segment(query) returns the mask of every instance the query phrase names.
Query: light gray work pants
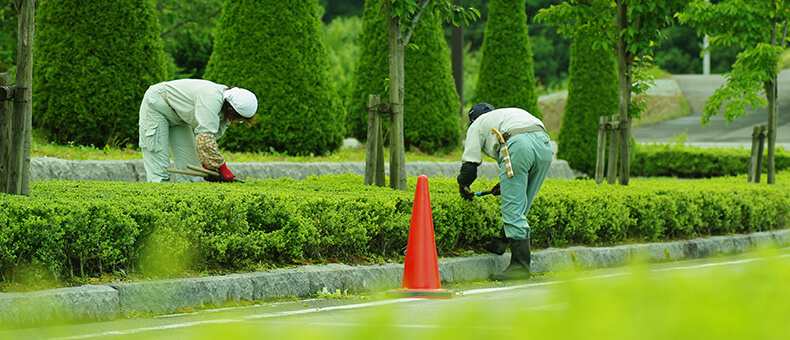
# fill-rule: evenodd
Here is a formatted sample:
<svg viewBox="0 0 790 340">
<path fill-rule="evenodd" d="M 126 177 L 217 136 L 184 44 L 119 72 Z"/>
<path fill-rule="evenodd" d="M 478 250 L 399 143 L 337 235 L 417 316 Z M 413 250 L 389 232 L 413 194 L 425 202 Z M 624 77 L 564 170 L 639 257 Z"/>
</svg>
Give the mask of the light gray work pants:
<svg viewBox="0 0 790 340">
<path fill-rule="evenodd" d="M 150 87 L 146 92 L 141 105 L 139 115 L 139 144 L 142 154 L 148 182 L 167 182 L 171 181 L 171 175 L 167 170 L 170 165 L 171 154 L 176 168 L 184 170 L 187 164 L 202 166 L 197 155 L 194 130 L 190 126 L 180 119 L 171 107 L 167 103 L 162 95 L 163 88 L 158 84 Z M 202 177 L 175 174 L 174 178 L 178 182 L 195 182 L 202 181 Z"/>
<path fill-rule="evenodd" d="M 527 222 L 526 217 L 537 194 L 550 169 L 553 156 L 553 153 L 548 135 L 542 131 L 517 134 L 508 139 L 507 143 L 514 177 L 508 177 L 505 163 L 500 159 L 498 163 L 500 168 L 499 172 L 501 196 L 501 211 L 506 237 L 513 239 L 524 239 L 529 238 L 531 230 Z"/>
</svg>

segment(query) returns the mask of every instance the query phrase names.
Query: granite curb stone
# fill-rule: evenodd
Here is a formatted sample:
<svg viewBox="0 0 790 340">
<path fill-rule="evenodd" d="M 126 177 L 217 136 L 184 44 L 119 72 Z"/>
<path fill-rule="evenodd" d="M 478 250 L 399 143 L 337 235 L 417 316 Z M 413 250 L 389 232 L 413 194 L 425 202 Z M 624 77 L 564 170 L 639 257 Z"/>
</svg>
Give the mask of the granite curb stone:
<svg viewBox="0 0 790 340">
<path fill-rule="evenodd" d="M 56 180 L 146 182 L 146 175 L 142 159 L 97 161 L 93 160 L 66 160 L 49 157 L 33 157 L 31 161 L 31 181 Z M 364 176 L 365 166 L 364 162 L 324 162 L 306 163 L 284 162 L 238 162 L 227 164 L 236 177 L 242 180 L 253 178 L 264 179 L 287 177 L 299 180 L 305 179 L 313 175 L 340 174 L 349 173 Z M 406 171 L 408 176 L 417 176 L 424 174 L 429 177 L 456 177 L 460 169 L 461 162 L 427 162 L 406 162 Z M 564 178 L 571 179 L 578 176 L 569 166 L 566 161 L 554 159 L 548 174 L 548 178 Z M 493 179 L 498 177 L 498 166 L 492 162 L 484 162 L 478 169 L 478 177 Z M 388 162 L 385 166 L 385 175 L 389 174 Z"/>
<path fill-rule="evenodd" d="M 388 263 L 381 265 L 357 266 L 333 264 L 208 277 L 69 287 L 26 293 L 0 293 L 0 326 L 23 327 L 62 322 L 104 321 L 140 313 L 165 313 L 187 308 L 219 306 L 227 302 L 305 297 L 324 291 L 331 293 L 337 291 L 355 293 L 382 291 L 400 287 L 404 268 L 402 264 Z M 742 235 L 720 236 L 662 243 L 592 247 L 549 248 L 532 253 L 532 272 L 543 273 L 611 267 L 637 262 L 665 262 L 714 256 L 735 254 L 772 247 L 790 247 L 790 228 Z M 441 281 L 446 283 L 482 280 L 506 267 L 510 260 L 510 253 L 499 256 L 490 254 L 458 258 L 442 258 L 438 262 Z"/>
</svg>

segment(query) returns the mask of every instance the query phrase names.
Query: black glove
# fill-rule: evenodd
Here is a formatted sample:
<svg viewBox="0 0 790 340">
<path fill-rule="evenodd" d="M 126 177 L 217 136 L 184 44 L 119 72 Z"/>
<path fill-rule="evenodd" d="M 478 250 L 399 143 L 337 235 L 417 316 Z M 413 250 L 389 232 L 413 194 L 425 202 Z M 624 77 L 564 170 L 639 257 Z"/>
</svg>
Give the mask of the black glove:
<svg viewBox="0 0 790 340">
<path fill-rule="evenodd" d="M 501 195 L 500 184 L 501 183 L 497 183 L 491 190 L 491 194 L 495 196 L 497 196 Z"/>
<path fill-rule="evenodd" d="M 212 176 L 210 175 L 205 177 L 205 180 L 209 182 L 222 182 L 223 180 L 221 177 L 217 176 Z M 206 165 L 203 165 L 203 168 L 209 170 Z M 214 171 L 216 171 L 215 169 Z"/>
<path fill-rule="evenodd" d="M 459 184 L 459 192 L 462 198 L 466 200 L 470 201 L 474 198 L 475 194 L 467 187 L 461 186 Z"/>
</svg>

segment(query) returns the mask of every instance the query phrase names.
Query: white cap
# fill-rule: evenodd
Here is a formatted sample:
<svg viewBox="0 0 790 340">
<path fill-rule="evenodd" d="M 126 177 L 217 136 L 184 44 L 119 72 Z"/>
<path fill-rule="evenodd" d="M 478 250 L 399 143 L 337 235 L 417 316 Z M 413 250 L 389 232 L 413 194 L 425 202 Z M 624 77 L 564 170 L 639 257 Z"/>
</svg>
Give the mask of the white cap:
<svg viewBox="0 0 790 340">
<path fill-rule="evenodd" d="M 234 87 L 229 89 L 224 92 L 224 100 L 228 101 L 237 113 L 246 118 L 252 118 L 257 110 L 258 103 L 255 94 L 248 90 Z"/>
</svg>

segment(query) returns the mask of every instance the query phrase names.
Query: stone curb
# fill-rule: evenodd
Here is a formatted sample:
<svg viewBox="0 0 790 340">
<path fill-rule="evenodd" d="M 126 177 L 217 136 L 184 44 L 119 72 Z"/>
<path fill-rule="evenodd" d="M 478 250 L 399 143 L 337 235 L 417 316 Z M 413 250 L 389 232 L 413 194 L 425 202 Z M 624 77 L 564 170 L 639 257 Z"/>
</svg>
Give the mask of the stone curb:
<svg viewBox="0 0 790 340">
<path fill-rule="evenodd" d="M 354 293 L 382 291 L 400 287 L 404 265 L 391 263 L 382 265 L 356 266 L 334 264 L 219 276 L 129 283 L 119 283 L 63 288 L 27 293 L 0 293 L 0 327 L 24 327 L 65 322 L 105 321 L 141 313 L 163 313 L 191 307 L 218 306 L 226 302 L 260 300 L 308 296 L 324 290 L 331 292 L 339 291 Z M 541 273 L 620 266 L 635 262 L 663 262 L 736 254 L 773 247 L 781 248 L 790 246 L 790 229 L 744 235 L 720 236 L 672 242 L 604 247 L 573 247 L 561 249 L 551 248 L 534 252 L 532 256 L 532 272 Z M 439 259 L 440 280 L 445 283 L 483 280 L 506 267 L 511 257 L 507 252 L 504 256 L 486 255 L 457 258 Z"/>
<path fill-rule="evenodd" d="M 146 175 L 143 164 L 142 159 L 128 160 L 109 160 L 105 161 L 87 160 L 66 160 L 49 157 L 33 157 L 31 161 L 31 181 L 56 180 L 146 182 Z M 287 177 L 300 180 L 316 175 L 353 173 L 364 177 L 365 166 L 364 162 L 326 162 L 306 163 L 284 162 L 238 162 L 227 165 L 238 179 L 245 180 L 250 178 L 265 179 Z M 415 177 L 424 174 L 429 177 L 456 177 L 460 169 L 461 162 L 407 162 L 406 167 L 407 175 Z M 569 166 L 566 160 L 553 159 L 548 178 L 564 178 L 571 179 L 578 176 Z M 498 166 L 493 162 L 484 162 L 478 169 L 478 177 L 483 177 L 491 179 L 498 177 Z M 385 163 L 385 176 L 389 173 L 389 165 Z"/>
</svg>

